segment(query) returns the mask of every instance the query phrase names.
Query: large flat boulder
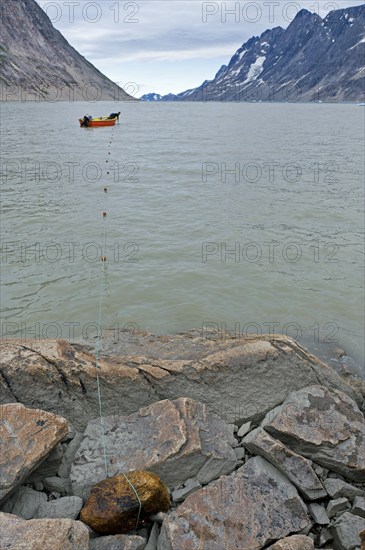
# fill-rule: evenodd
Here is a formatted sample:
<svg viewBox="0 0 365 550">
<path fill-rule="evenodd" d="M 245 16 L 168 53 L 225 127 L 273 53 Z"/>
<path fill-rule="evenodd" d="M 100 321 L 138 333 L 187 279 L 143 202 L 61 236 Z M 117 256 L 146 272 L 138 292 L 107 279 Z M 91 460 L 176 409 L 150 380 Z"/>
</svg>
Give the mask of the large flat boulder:
<svg viewBox="0 0 365 550">
<path fill-rule="evenodd" d="M 26 478 L 41 464 L 62 439 L 66 438 L 68 431 L 68 422 L 63 418 L 54 414 L 37 409 L 30 409 L 19 403 L 12 403 L 0 406 L 0 502 Z"/>
<path fill-rule="evenodd" d="M 133 333 L 133 343 L 131 338 L 114 350 L 119 356 L 99 359 L 99 373 L 104 415 L 127 415 L 153 402 L 187 396 L 206 404 L 226 421 L 241 424 L 252 419 L 261 420 L 266 413 L 284 401 L 288 393 L 309 385 L 318 384 L 339 389 L 360 403 L 363 399 L 361 392 L 342 379 L 335 371 L 307 352 L 291 338 L 277 335 L 263 336 L 251 336 L 236 338 L 227 335 L 223 338 L 211 339 L 204 336 L 201 331 L 192 331 L 183 334 L 157 337 L 146 333 Z M 65 416 L 79 431 L 83 431 L 88 421 L 99 416 L 99 407 L 94 356 L 79 346 L 73 346 L 62 340 L 24 341 L 24 340 L 2 342 L 0 352 L 0 370 L 1 398 L 3 403 L 19 401 L 28 406 L 36 407 Z"/>
<path fill-rule="evenodd" d="M 208 411 L 206 406 L 187 398 L 180 398 L 173 401 L 165 400 L 140 409 L 138 412 L 125 417 L 105 417 L 104 423 L 108 473 L 109 476 L 135 469 L 148 470 L 155 473 L 171 488 L 179 485 L 194 476 L 202 483 L 206 483 L 220 476 L 231 472 L 235 468 L 237 461 L 233 448 L 237 443 L 233 435 L 233 427 L 226 424 L 216 415 Z M 86 497 L 91 486 L 105 477 L 103 450 L 99 418 L 89 422 L 71 468 L 70 474 L 74 493 Z"/>
<path fill-rule="evenodd" d="M 279 441 L 270 436 L 266 431 L 261 428 L 257 428 L 251 432 L 243 439 L 243 446 L 253 454 L 261 456 L 267 460 L 282 472 L 297 488 L 307 499 L 314 500 L 328 496 L 319 479 L 312 468 L 308 460 L 294 452 Z"/>
<path fill-rule="evenodd" d="M 24 520 L 14 515 L 0 512 L 0 528 L 1 532 L 0 543 L 0 549 L 23 550 L 88 550 L 89 546 L 89 536 L 87 528 L 80 522 L 69 519 L 40 519 Z"/>
<path fill-rule="evenodd" d="M 64 340 L 43 340 L 41 341 L 10 341 L 2 343 L 0 349 L 0 382 L 2 386 L 0 394 L 3 403 L 18 401 L 28 406 L 37 407 L 58 414 L 64 415 L 79 432 L 83 431 L 89 420 L 99 415 L 99 403 L 96 379 L 95 358 L 91 355 L 78 350 Z M 152 387 L 136 368 L 130 367 L 127 362 L 123 363 L 99 360 L 99 372 L 105 414 L 128 414 L 147 404 L 158 400 Z"/>
<path fill-rule="evenodd" d="M 273 541 L 283 538 L 292 533 L 297 533 L 311 525 L 306 508 L 295 487 L 274 467 L 260 456 L 251 459 L 234 474 L 223 477 L 189 496 L 173 513 L 165 517 L 158 542 L 158 550 L 185 550 L 209 548 L 209 550 L 219 550 L 223 548 L 259 550 Z"/>
<path fill-rule="evenodd" d="M 330 390 L 323 386 L 316 385 L 291 393 L 282 405 L 270 412 L 263 421 L 262 426 L 274 437 L 279 439 L 297 453 L 310 458 L 315 462 L 352 480 L 360 482 L 365 481 L 365 448 L 364 417 L 357 405 L 348 395 L 336 390 Z"/>
</svg>

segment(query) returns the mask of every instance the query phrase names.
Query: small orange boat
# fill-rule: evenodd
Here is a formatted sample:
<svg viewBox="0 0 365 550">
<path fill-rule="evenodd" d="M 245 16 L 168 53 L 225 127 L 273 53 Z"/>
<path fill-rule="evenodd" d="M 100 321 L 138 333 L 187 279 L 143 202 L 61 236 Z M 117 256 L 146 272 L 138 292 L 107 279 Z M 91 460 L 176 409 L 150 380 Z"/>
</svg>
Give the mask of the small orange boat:
<svg viewBox="0 0 365 550">
<path fill-rule="evenodd" d="M 115 113 L 114 116 L 93 118 L 86 116 L 85 115 L 83 119 L 79 119 L 80 125 L 82 127 L 93 127 L 110 126 L 114 126 L 117 121 L 119 118 L 120 113 Z"/>
</svg>

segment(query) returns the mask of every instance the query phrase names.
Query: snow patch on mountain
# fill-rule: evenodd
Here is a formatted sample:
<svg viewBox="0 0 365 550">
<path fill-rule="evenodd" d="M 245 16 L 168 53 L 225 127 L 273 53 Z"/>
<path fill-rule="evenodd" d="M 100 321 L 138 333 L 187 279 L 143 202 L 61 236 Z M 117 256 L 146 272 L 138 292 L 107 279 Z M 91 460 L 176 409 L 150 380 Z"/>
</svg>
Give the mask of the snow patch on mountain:
<svg viewBox="0 0 365 550">
<path fill-rule="evenodd" d="M 348 49 L 351 50 L 352 50 L 356 48 L 361 44 L 365 43 L 365 37 L 363 38 L 353 46 Z"/>
<path fill-rule="evenodd" d="M 249 71 L 248 71 L 246 79 L 243 83 L 244 84 L 245 84 L 254 80 L 260 75 L 263 69 L 263 65 L 266 59 L 266 56 L 261 56 L 256 59 L 256 60 L 250 67 Z"/>
<path fill-rule="evenodd" d="M 242 60 L 242 59 L 247 52 L 247 50 L 244 50 L 239 54 L 238 61 Z"/>
</svg>

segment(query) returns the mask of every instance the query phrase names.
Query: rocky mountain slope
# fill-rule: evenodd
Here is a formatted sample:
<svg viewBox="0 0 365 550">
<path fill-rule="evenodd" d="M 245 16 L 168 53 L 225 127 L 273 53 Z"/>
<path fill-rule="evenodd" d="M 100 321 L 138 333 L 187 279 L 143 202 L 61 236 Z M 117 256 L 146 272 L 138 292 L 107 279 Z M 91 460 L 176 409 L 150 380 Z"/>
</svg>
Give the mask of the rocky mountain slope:
<svg viewBox="0 0 365 550">
<path fill-rule="evenodd" d="M 83 100 L 87 101 L 96 100 L 114 100 L 119 101 L 131 98 L 118 86 L 106 77 L 74 49 L 54 27 L 46 14 L 34 0 L 18 0 L 14 1 L 2 0 L 0 4 L 0 100 L 6 101 L 11 100 Z"/>
<path fill-rule="evenodd" d="M 163 97 L 163 101 L 341 101 L 364 101 L 365 89 L 365 4 L 359 6 L 332 11 L 323 20 L 320 16 L 304 9 L 300 11 L 286 30 L 278 27 L 266 31 L 259 37 L 253 37 L 241 46 L 230 60 L 228 66 L 223 65 L 212 80 L 203 82 L 198 88 L 187 90 L 175 96 L 171 94 Z"/>
<path fill-rule="evenodd" d="M 159 94 L 153 93 L 153 92 L 151 93 L 145 94 L 139 98 L 143 101 L 160 101 L 162 98 L 163 97 Z"/>
</svg>

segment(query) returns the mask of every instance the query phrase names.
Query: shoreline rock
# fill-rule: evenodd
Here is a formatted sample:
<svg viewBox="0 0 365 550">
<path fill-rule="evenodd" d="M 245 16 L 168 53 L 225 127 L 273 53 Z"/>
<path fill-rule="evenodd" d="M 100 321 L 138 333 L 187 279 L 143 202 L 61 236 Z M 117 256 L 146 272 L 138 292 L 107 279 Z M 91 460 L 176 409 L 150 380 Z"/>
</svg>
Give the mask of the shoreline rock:
<svg viewBox="0 0 365 550">
<path fill-rule="evenodd" d="M 161 400 L 188 397 L 205 404 L 226 422 L 239 425 L 252 420 L 259 423 L 270 410 L 282 403 L 290 392 L 312 385 L 318 384 L 340 390 L 357 402 L 359 406 L 363 404 L 363 386 L 358 387 L 349 380 L 345 380 L 331 368 L 309 353 L 291 338 L 282 336 L 251 336 L 238 341 L 232 337 L 217 343 L 193 332 L 167 337 L 155 337 L 160 351 L 166 343 L 166 358 L 156 359 L 154 347 L 148 356 L 151 335 L 140 334 L 141 355 L 109 357 L 99 361 L 99 375 L 105 416 L 130 414 L 145 406 Z M 95 360 L 91 354 L 62 340 L 21 341 L 15 340 L 2 343 L 0 353 L 0 383 L 2 403 L 18 401 L 28 406 L 41 408 L 67 418 L 78 431 L 83 431 L 89 420 L 99 415 L 98 393 L 96 387 Z M 185 346 L 186 350 L 173 353 L 174 345 L 177 351 Z M 266 383 L 270 372 L 270 384 Z"/>
<path fill-rule="evenodd" d="M 355 402 L 345 394 L 335 389 L 331 390 L 323 386 L 309 386 L 293 393 L 288 396 L 282 405 L 274 409 L 267 415 L 262 423 L 262 427 L 272 435 L 286 444 L 294 451 L 313 460 L 321 466 L 332 470 L 354 481 L 365 482 L 365 444 L 364 417 Z"/>
<path fill-rule="evenodd" d="M 15 540 L 14 549 L 26 547 L 18 540 L 21 532 L 27 549 L 37 550 L 36 531 L 40 532 L 43 550 L 50 548 L 157 550 L 190 550 L 194 548 L 256 550 L 267 548 L 291 550 L 359 550 L 360 534 L 365 528 L 365 492 L 364 417 L 361 409 L 365 398 L 364 380 L 344 379 L 289 338 L 279 337 L 250 337 L 242 341 L 208 342 L 192 332 L 166 337 L 154 337 L 140 332 L 137 344 L 126 348 L 127 355 L 102 359 L 100 366 L 108 476 L 106 483 L 110 495 L 117 487 L 111 476 L 138 469 L 155 472 L 170 486 L 172 497 L 169 511 L 152 514 L 142 513 L 142 524 L 131 523 L 123 535 L 110 534 L 107 527 L 101 535 L 77 519 L 92 484 L 105 478 L 94 358 L 82 348 L 59 341 L 1 343 L 0 366 L 3 404 L 0 408 L 0 442 L 4 450 L 0 480 L 4 491 L 0 512 L 5 541 Z M 96 510 L 106 499 L 101 491 L 95 501 Z M 141 355 L 128 355 L 137 345 Z M 65 537 L 66 530 L 72 540 L 71 547 Z M 56 540 L 51 529 L 58 529 Z"/>
<path fill-rule="evenodd" d="M 280 539 L 293 532 L 299 532 L 311 525 L 306 507 L 292 484 L 274 467 L 260 456 L 251 459 L 232 476 L 225 476 L 189 496 L 181 506 L 164 520 L 158 544 L 158 550 L 188 550 L 209 545 L 210 550 L 219 550 L 223 548 L 246 548 L 252 550 L 258 550 L 268 544 L 273 539 Z"/>
<path fill-rule="evenodd" d="M 272 464 L 288 478 L 307 499 L 312 500 L 316 500 L 328 496 L 319 479 L 312 468 L 309 461 L 301 456 L 292 451 L 282 443 L 269 435 L 263 428 L 258 428 L 250 433 L 243 441 L 243 446 L 253 454 L 261 456 L 267 460 Z"/>
<path fill-rule="evenodd" d="M 68 424 L 64 418 L 42 410 L 28 408 L 19 403 L 0 405 L 0 435 L 2 442 L 0 457 L 0 505 L 5 497 L 24 481 L 47 457 L 56 446 L 67 436 Z"/>
<path fill-rule="evenodd" d="M 68 519 L 39 519 L 25 520 L 13 515 L 0 512 L 0 521 L 1 531 L 0 548 L 5 550 L 5 548 L 24 550 L 61 550 L 88 550 L 89 546 L 89 536 L 86 528 L 81 522 Z"/>
<path fill-rule="evenodd" d="M 108 473 L 111 477 L 119 472 L 134 469 L 146 469 L 158 475 L 171 489 L 182 484 L 192 477 L 205 484 L 218 477 L 234 470 L 237 460 L 232 447 L 237 444 L 232 427 L 227 425 L 217 416 L 208 412 L 206 406 L 186 398 L 180 398 L 174 401 L 164 400 L 142 408 L 137 413 L 124 417 L 104 417 L 104 439 L 107 452 L 107 461 Z M 88 424 L 72 465 L 70 473 L 74 494 L 79 494 L 85 498 L 92 484 L 103 479 L 105 475 L 103 458 L 102 437 L 99 418 Z"/>
</svg>

